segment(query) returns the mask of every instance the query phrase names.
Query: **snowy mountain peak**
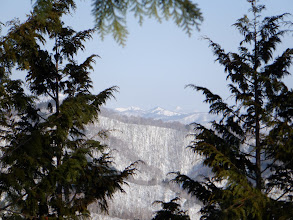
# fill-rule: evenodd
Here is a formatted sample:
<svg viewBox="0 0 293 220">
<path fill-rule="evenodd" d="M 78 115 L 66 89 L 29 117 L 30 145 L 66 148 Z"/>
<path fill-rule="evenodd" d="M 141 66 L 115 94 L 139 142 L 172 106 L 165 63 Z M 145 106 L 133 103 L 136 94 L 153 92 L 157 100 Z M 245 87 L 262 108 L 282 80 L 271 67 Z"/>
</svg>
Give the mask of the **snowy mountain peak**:
<svg viewBox="0 0 293 220">
<path fill-rule="evenodd" d="M 157 111 L 162 111 L 166 110 L 160 107 L 156 107 L 151 110 L 152 112 Z"/>
<path fill-rule="evenodd" d="M 183 113 L 183 108 L 182 108 L 179 106 L 177 106 L 174 111 L 178 113 Z"/>
<path fill-rule="evenodd" d="M 115 108 L 116 111 L 120 112 L 135 111 L 142 111 L 144 110 L 138 107 L 132 106 L 131 107 L 125 108 Z"/>
<path fill-rule="evenodd" d="M 151 110 L 150 109 L 150 113 L 164 116 L 177 116 L 182 114 L 175 112 L 174 112 L 167 110 L 164 109 L 160 107 L 157 107 L 155 108 Z"/>
</svg>

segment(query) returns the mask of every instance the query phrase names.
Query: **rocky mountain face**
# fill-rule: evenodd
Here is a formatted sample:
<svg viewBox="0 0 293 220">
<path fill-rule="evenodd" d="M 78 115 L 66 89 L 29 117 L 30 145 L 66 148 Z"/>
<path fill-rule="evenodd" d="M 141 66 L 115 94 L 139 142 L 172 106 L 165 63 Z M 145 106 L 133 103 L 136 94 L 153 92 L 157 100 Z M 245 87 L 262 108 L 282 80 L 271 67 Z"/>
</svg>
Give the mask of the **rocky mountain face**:
<svg viewBox="0 0 293 220">
<path fill-rule="evenodd" d="M 177 196 L 181 197 L 182 209 L 187 210 L 192 219 L 200 219 L 198 213 L 200 206 L 195 199 L 180 190 L 176 184 L 168 182 L 174 177 L 169 173 L 178 171 L 191 176 L 195 176 L 199 173 L 207 174 L 209 171 L 202 167 L 200 157 L 191 152 L 191 150 L 186 148 L 193 137 L 187 136 L 191 131 L 190 127 L 178 122 L 164 122 L 161 120 L 156 120 L 131 114 L 123 115 L 114 111 L 104 110 L 96 123 L 89 125 L 87 132 L 89 136 L 96 136 L 99 131 L 103 130 L 108 131 L 109 137 L 101 141 L 109 146 L 115 161 L 113 165 L 119 169 L 123 169 L 135 161 L 141 161 L 136 166 L 138 170 L 133 178 L 128 180 L 128 185 L 124 186 L 125 193 L 116 193 L 113 199 L 109 203 L 109 211 L 108 215 L 100 213 L 97 204 L 90 207 L 93 219 L 102 219 L 106 220 L 123 219 L 134 219 L 147 220 L 151 219 L 155 210 L 160 210 L 160 206 L 151 204 L 156 200 L 169 201 Z M 179 115 L 169 115 L 169 117 L 180 116 Z M 174 120 L 164 120 L 168 121 Z"/>
</svg>

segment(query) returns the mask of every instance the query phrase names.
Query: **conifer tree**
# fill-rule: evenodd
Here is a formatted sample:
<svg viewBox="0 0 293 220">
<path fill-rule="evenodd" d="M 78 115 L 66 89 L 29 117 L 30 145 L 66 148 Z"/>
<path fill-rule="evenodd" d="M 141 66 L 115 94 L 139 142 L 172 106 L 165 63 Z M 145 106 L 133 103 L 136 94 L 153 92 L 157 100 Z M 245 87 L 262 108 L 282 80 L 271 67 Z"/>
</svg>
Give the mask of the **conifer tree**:
<svg viewBox="0 0 293 220">
<path fill-rule="evenodd" d="M 197 197 L 203 204 L 201 211 L 202 215 L 201 219 L 290 219 L 293 215 L 293 165 L 292 161 L 293 155 L 293 147 L 292 106 L 293 90 L 286 86 L 284 77 L 290 75 L 289 69 L 292 63 L 293 49 L 289 47 L 278 56 L 274 54 L 284 35 L 289 32 L 286 25 L 291 24 L 285 21 L 287 14 L 263 18 L 261 12 L 266 8 L 255 0 L 247 0 L 251 5 L 252 20 L 246 15 L 234 24 L 243 37 L 238 49 L 238 53 L 227 52 L 218 44 L 208 39 L 217 61 L 224 67 L 229 82 L 228 87 L 235 102 L 231 105 L 225 102 L 219 95 L 212 93 L 209 89 L 195 85 L 187 85 L 195 90 L 202 92 L 206 97 L 205 101 L 210 105 L 210 113 L 221 115 L 221 120 L 211 122 L 211 127 L 206 127 L 200 124 L 194 123 L 194 139 L 189 146 L 194 152 L 202 156 L 204 165 L 212 169 L 212 176 L 199 177 L 195 180 L 179 172 L 174 179 L 178 183 L 193 196 Z"/>
<path fill-rule="evenodd" d="M 1 76 L 0 89 L 0 133 L 1 137 L 0 204 L 0 214 L 3 219 L 74 219 L 89 216 L 88 205 L 96 202 L 103 211 L 107 211 L 107 200 L 111 198 L 116 191 L 123 191 L 122 186 L 125 182 L 126 178 L 133 174 L 134 170 L 133 164 L 121 171 L 116 169 L 112 164 L 112 158 L 106 146 L 92 137 L 87 137 L 85 133 L 85 126 L 97 119 L 100 107 L 108 99 L 112 97 L 117 88 L 113 87 L 107 89 L 96 95 L 91 93 L 92 83 L 89 75 L 96 55 L 92 55 L 79 64 L 75 59 L 75 55 L 84 48 L 84 42 L 91 37 L 93 30 L 88 30 L 77 32 L 62 23 L 62 15 L 68 12 L 71 6 L 64 1 L 47 1 L 48 4 L 38 5 L 29 16 L 26 22 L 20 24 L 16 21 L 12 21 L 9 33 L 1 38 L 0 47 L 0 71 Z M 24 72 L 29 90 L 27 95 L 22 88 L 22 81 L 10 79 L 11 71 L 16 68 Z M 38 97 L 49 99 L 47 109 L 39 109 L 37 105 Z M 53 42 L 54 47 L 50 50 L 47 41 Z"/>
</svg>

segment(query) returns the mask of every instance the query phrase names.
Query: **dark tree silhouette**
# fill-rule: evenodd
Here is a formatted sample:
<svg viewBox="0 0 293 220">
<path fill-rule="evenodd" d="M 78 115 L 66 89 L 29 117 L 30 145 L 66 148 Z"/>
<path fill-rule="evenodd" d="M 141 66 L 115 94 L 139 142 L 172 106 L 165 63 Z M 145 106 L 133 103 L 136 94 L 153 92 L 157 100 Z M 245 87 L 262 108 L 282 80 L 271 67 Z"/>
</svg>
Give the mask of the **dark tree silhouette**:
<svg viewBox="0 0 293 220">
<path fill-rule="evenodd" d="M 103 211 L 107 211 L 107 200 L 111 198 L 116 191 L 123 191 L 122 186 L 127 178 L 135 171 L 133 164 L 123 170 L 116 170 L 112 163 L 113 159 L 109 153 L 107 147 L 94 138 L 85 136 L 85 126 L 97 119 L 100 107 L 111 97 L 118 87 L 111 87 L 96 95 L 91 93 L 92 83 L 89 75 L 96 55 L 92 55 L 79 64 L 75 59 L 76 54 L 81 50 L 85 49 L 83 43 L 91 37 L 93 30 L 88 30 L 77 32 L 61 23 L 61 16 L 69 11 L 69 6 L 61 1 L 49 1 L 49 3 L 37 6 L 25 22 L 21 24 L 13 22 L 7 36 L 1 37 L 0 46 L 0 69 L 1 73 L 0 94 L 0 111 L 1 159 L 0 182 L 0 196 L 3 201 L 0 205 L 0 214 L 2 218 L 23 219 L 40 219 L 44 218 L 61 219 L 69 218 L 76 219 L 81 216 L 89 216 L 88 205 L 96 202 Z M 10 76 L 12 68 L 17 68 L 25 72 L 29 93 L 24 93 L 21 80 L 12 80 Z M 39 96 L 49 99 L 47 109 L 37 109 L 36 104 Z M 55 42 L 51 51 L 45 40 Z"/>
<path fill-rule="evenodd" d="M 152 220 L 190 220 L 190 217 L 187 215 L 187 211 L 182 211 L 180 208 L 180 204 L 177 203 L 180 199 L 177 197 L 168 202 L 159 201 L 155 201 L 154 204 L 159 204 L 162 206 L 162 210 L 160 210 L 156 211 Z"/>
</svg>

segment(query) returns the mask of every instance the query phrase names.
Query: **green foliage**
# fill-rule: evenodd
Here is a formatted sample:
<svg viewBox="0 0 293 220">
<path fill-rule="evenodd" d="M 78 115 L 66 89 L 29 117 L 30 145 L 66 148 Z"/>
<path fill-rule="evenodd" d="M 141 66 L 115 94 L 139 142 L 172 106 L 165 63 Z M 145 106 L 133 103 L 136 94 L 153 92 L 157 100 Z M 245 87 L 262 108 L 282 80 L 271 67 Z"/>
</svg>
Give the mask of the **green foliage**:
<svg viewBox="0 0 293 220">
<path fill-rule="evenodd" d="M 2 200 L 0 207 L 0 214 L 2 218 L 21 219 L 75 219 L 89 216 L 88 205 L 97 202 L 103 212 L 108 210 L 107 201 L 112 198 L 116 191 L 123 191 L 122 185 L 125 184 L 125 180 L 135 172 L 134 163 L 120 171 L 114 168 L 113 161 L 108 148 L 97 140 L 86 137 L 85 126 L 97 119 L 101 106 L 117 91 L 117 87 L 111 87 L 96 95 L 91 93 L 92 83 L 89 75 L 96 55 L 92 55 L 80 64 L 74 58 L 79 51 L 85 49 L 83 43 L 91 37 L 93 30 L 88 30 L 77 32 L 66 26 L 61 22 L 61 16 L 74 6 L 70 1 L 38 1 L 27 21 L 21 24 L 14 21 L 10 23 L 11 27 L 7 35 L 1 38 L 0 45 L 0 62 L 1 78 L 0 85 L 0 114 L 1 160 L 0 183 L 0 196 Z M 26 94 L 20 80 L 10 80 L 11 71 L 16 68 L 24 72 L 30 95 Z M 38 96 L 48 98 L 48 109 L 37 109 Z M 50 51 L 44 39 L 54 40 L 54 45 Z"/>
<path fill-rule="evenodd" d="M 180 210 L 180 204 L 176 203 L 179 199 L 180 198 L 176 197 L 169 202 L 155 201 L 154 204 L 161 204 L 162 208 L 162 210 L 160 210 L 156 211 L 155 216 L 151 219 L 154 220 L 170 220 L 168 219 L 177 220 L 190 220 L 190 218 L 186 213 L 186 211 L 184 211 Z"/>
<path fill-rule="evenodd" d="M 92 7 L 93 5 L 92 13 L 95 18 L 95 28 L 103 40 L 106 34 L 112 34 L 114 38 L 120 45 L 124 45 L 128 34 L 128 31 L 126 26 L 127 14 L 132 13 L 138 20 L 141 25 L 145 17 L 153 17 L 160 22 L 164 19 L 172 19 L 178 27 L 182 28 L 189 36 L 194 28 L 195 27 L 199 29 L 200 24 L 203 20 L 200 10 L 196 4 L 189 0 L 163 0 L 165 1 L 157 0 L 92 0 Z M 60 1 L 48 0 L 34 0 L 34 15 L 37 16 L 34 22 L 38 25 L 43 24 L 43 28 L 48 31 L 53 28 L 58 27 L 61 21 L 59 19 L 61 14 L 70 12 L 76 8 L 75 0 L 64 0 Z M 52 21 L 48 26 L 48 21 Z"/>
<path fill-rule="evenodd" d="M 282 38 L 289 30 L 284 28 L 289 23 L 284 20 L 288 14 L 262 18 L 261 13 L 265 6 L 255 4 L 257 1 L 250 0 L 253 19 L 245 16 L 237 21 L 234 25 L 245 38 L 240 43 L 238 53 L 226 52 L 216 43 L 208 39 L 217 61 L 222 65 L 230 81 L 229 88 L 235 103 L 229 106 L 219 95 L 212 93 L 209 89 L 194 85 L 187 86 L 202 93 L 206 96 L 205 102 L 210 105 L 210 113 L 222 116 L 220 121 L 213 121 L 209 127 L 194 123 L 195 139 L 191 142 L 189 147 L 196 153 L 202 155 L 204 159 L 203 164 L 211 168 L 213 176 L 200 177 L 196 180 L 177 172 L 174 180 L 192 195 L 197 197 L 203 204 L 201 211 L 202 215 L 201 219 L 288 219 L 292 217 L 293 203 L 292 199 L 293 167 L 292 161 L 293 153 L 292 136 L 293 132 L 292 123 L 292 99 L 293 91 L 284 84 L 284 77 L 290 74 L 289 69 L 292 63 L 293 49 L 288 47 L 280 56 L 275 57 L 274 53 L 277 47 L 282 42 Z"/>
<path fill-rule="evenodd" d="M 112 33 L 114 38 L 119 44 L 124 45 L 128 32 L 126 28 L 126 15 L 131 11 L 138 19 L 140 24 L 142 24 L 144 16 L 153 17 L 160 22 L 163 18 L 167 20 L 171 18 L 176 24 L 190 35 L 194 27 L 198 28 L 203 19 L 200 11 L 196 4 L 189 0 L 165 0 L 163 1 L 157 0 L 93 0 L 93 9 L 92 11 L 96 20 L 96 27 L 102 38 L 108 33 Z"/>
</svg>

